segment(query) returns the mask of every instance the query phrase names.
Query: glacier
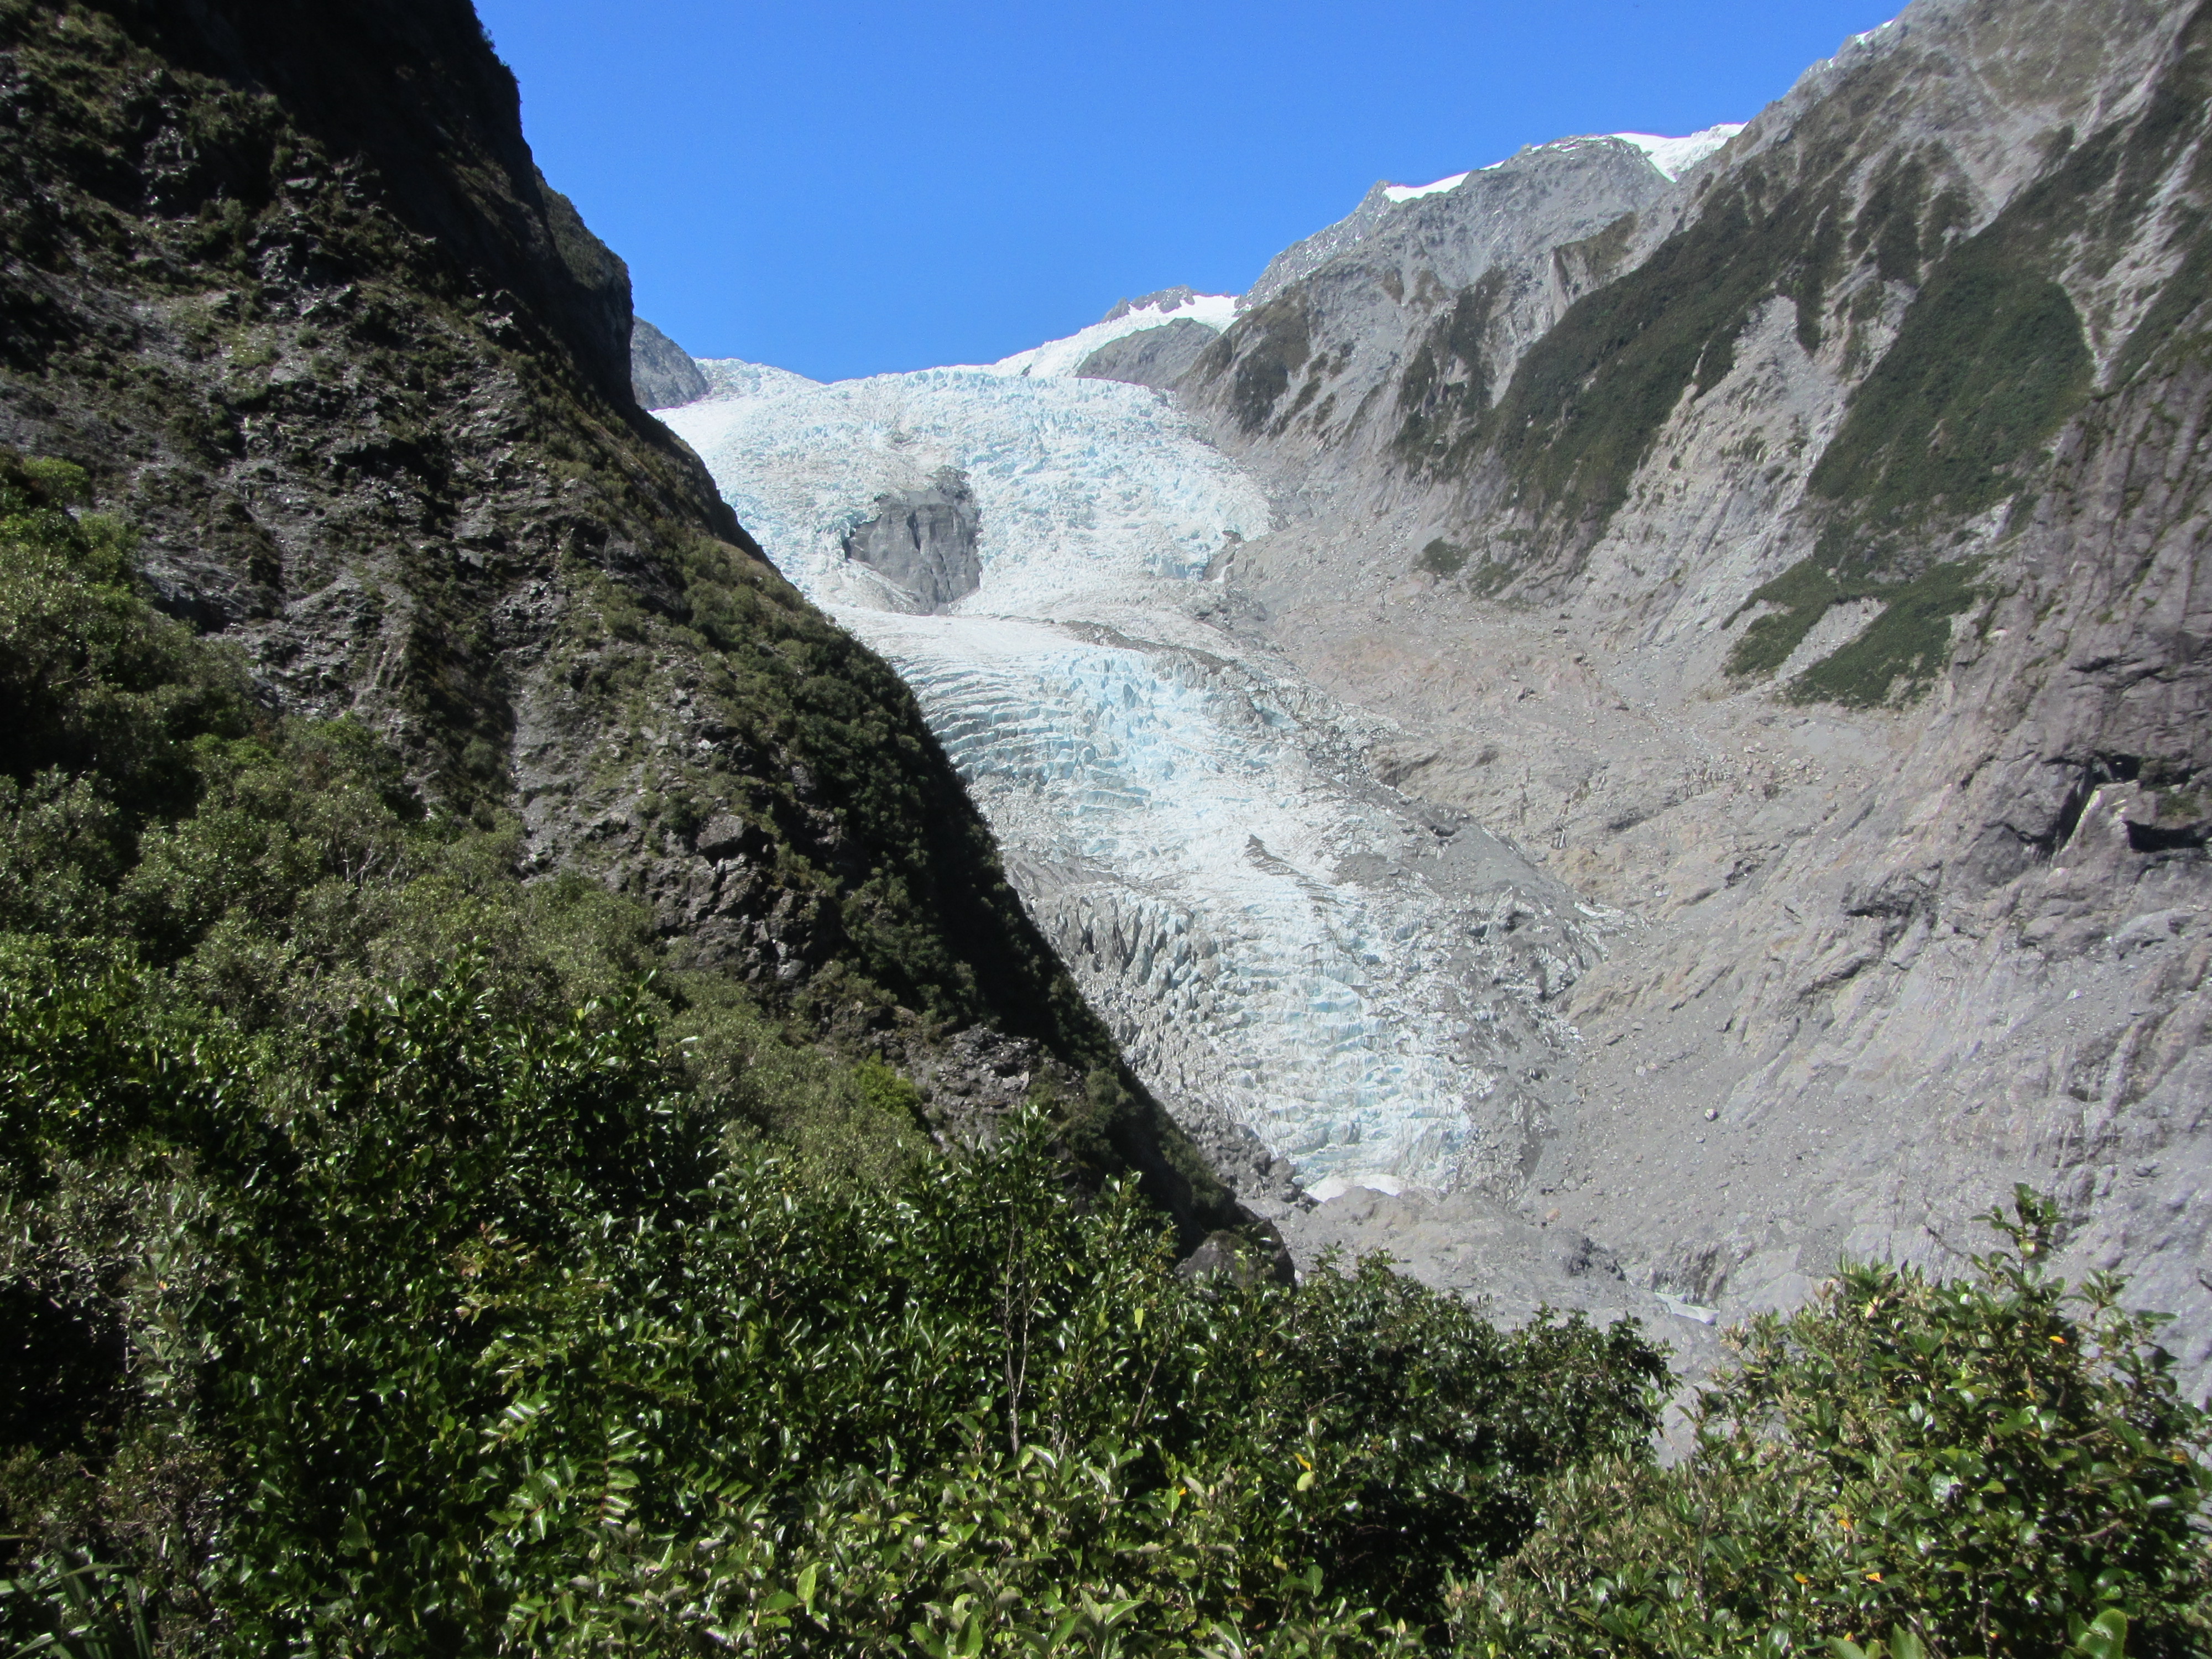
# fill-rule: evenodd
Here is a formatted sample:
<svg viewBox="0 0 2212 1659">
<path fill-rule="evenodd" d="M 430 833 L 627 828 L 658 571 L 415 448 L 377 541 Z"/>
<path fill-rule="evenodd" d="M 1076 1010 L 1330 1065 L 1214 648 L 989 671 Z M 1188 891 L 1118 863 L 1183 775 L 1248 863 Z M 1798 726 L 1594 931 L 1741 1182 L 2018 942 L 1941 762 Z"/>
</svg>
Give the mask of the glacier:
<svg viewBox="0 0 2212 1659">
<path fill-rule="evenodd" d="M 995 366 L 935 369 L 824 385 L 761 365 L 708 361 L 709 398 L 661 415 L 699 453 L 740 518 L 786 575 L 900 671 L 1000 839 L 1016 887 L 1148 1085 L 1211 1151 L 1252 1135 L 1309 1183 L 1504 1187 L 1527 1174 L 1542 1139 L 1574 1040 L 1548 1004 L 1595 957 L 1601 920 L 1481 826 L 1417 806 L 1370 777 L 1363 757 L 1378 733 L 1207 615 L 1212 562 L 1270 529 L 1268 500 L 1161 392 L 1069 373 L 1096 344 L 1097 328 Z M 980 586 L 938 614 L 844 551 L 846 534 L 899 491 L 916 489 L 949 467 L 963 476 L 980 510 Z M 1218 303 L 1178 309 L 1219 325 Z"/>
</svg>

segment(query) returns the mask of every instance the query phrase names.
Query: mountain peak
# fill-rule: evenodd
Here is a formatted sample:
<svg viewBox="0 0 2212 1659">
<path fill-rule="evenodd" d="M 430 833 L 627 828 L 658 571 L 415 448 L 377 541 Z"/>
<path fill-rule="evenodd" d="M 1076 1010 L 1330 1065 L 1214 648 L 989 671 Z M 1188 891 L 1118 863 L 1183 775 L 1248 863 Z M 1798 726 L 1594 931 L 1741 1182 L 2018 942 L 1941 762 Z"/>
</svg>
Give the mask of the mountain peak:
<svg viewBox="0 0 2212 1659">
<path fill-rule="evenodd" d="M 1151 309 L 1165 314 L 1192 305 L 1200 298 L 1189 285 L 1179 285 L 1146 295 L 1134 299 L 1122 298 L 1099 320 L 1103 324 L 1115 323 L 1136 312 Z"/>
</svg>

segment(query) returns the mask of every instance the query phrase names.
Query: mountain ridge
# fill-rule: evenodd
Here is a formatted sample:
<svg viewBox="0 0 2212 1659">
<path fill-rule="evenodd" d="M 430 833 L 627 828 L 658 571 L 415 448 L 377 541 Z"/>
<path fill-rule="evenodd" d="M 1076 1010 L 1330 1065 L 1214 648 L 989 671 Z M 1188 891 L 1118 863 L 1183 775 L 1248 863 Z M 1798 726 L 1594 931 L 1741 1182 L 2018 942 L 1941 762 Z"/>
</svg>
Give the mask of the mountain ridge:
<svg viewBox="0 0 2212 1659">
<path fill-rule="evenodd" d="M 356 719 L 395 746 L 426 803 L 514 830 L 522 877 L 582 874 L 641 901 L 697 965 L 731 975 L 829 1033 L 879 1045 L 937 1080 L 949 1124 L 1015 1108 L 1049 1072 L 1074 1099 L 1096 1070 L 1106 1164 L 1137 1168 L 1198 1240 L 1234 1208 L 1170 1121 L 1138 1089 L 1006 886 L 987 832 L 890 671 L 799 599 L 739 526 L 695 456 L 635 401 L 628 272 L 539 175 L 521 137 L 517 90 L 464 0 L 416 7 L 364 0 L 325 22 L 257 0 L 179 9 L 119 3 L 12 9 L 0 21 L 8 81 L 6 356 L 0 371 L 0 442 L 86 466 L 98 505 L 136 526 L 141 574 L 163 608 L 242 649 L 269 703 L 289 716 Z M 963 1028 L 987 1028 L 991 1062 L 935 1052 Z"/>
<path fill-rule="evenodd" d="M 2133 3 L 2020 9 L 1926 0 L 1823 62 L 1676 182 L 1614 141 L 1547 145 L 1400 203 L 1372 191 L 1355 236 L 1334 226 L 1285 252 L 1299 270 L 1253 293 L 1174 386 L 1175 397 L 1271 492 L 1270 532 L 1224 545 L 1210 568 L 1213 620 L 1283 656 L 1350 708 L 1398 725 L 1371 761 L 1379 780 L 1506 832 L 1584 895 L 1626 918 L 1606 962 L 1560 994 L 1587 1074 L 1514 1212 L 1584 1230 L 1645 1285 L 1733 1313 L 1802 1297 L 1839 1249 L 1944 1260 L 1942 1216 L 2027 1180 L 2066 1192 L 2080 1264 L 2126 1265 L 2189 1315 L 2192 1376 L 2212 1361 L 2203 1290 L 2182 1267 L 2203 1242 L 2187 1194 L 2203 1167 L 2199 1024 L 2203 677 L 2189 549 L 2202 467 L 2187 343 L 2203 325 L 2203 7 Z M 1713 1183 L 1749 1195 L 1716 1224 Z M 1470 234 L 1507 191 L 1506 230 Z M 1451 1225 L 1415 1206 L 1415 1231 L 1447 1239 Z"/>
<path fill-rule="evenodd" d="M 1344 700 L 1404 726 L 1382 772 L 1405 789 L 1519 830 L 1574 887 L 1634 918 L 1631 937 L 1571 991 L 1567 1012 L 1588 1038 L 1579 1122 L 1564 1122 L 1527 1203 L 1617 1247 L 1632 1272 L 1737 1312 L 1805 1296 L 1838 1249 L 1939 1261 L 1951 1247 L 1942 1219 L 2021 1179 L 2061 1187 L 2079 1231 L 2072 1261 L 2148 1273 L 2154 1297 L 2185 1312 L 2192 1376 L 2212 1358 L 2212 1306 L 2185 1264 L 2202 1253 L 2203 1033 L 2196 1011 L 2207 891 L 2197 852 L 2204 690 L 2197 584 L 2201 233 L 2205 9 L 2196 5 L 2012 8 L 1921 3 L 1812 70 L 1680 187 L 1637 203 L 1595 239 L 1558 230 L 1524 255 L 1415 293 L 1417 276 L 1356 246 L 1241 317 L 1179 385 L 1179 396 L 1276 494 L 1278 530 L 1222 562 L 1232 613 Z M 1498 328 L 1498 296 L 1534 289 L 1540 327 Z"/>
</svg>

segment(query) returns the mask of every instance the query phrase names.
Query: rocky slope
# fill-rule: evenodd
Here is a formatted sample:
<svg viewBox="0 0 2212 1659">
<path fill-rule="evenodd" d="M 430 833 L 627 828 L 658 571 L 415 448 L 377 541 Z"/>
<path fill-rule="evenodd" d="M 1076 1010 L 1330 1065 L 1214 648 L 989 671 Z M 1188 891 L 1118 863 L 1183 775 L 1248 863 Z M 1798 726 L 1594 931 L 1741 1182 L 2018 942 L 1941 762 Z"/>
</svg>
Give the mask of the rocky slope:
<svg viewBox="0 0 2212 1659">
<path fill-rule="evenodd" d="M 696 362 L 672 339 L 641 317 L 633 320 L 629 346 L 632 390 L 635 401 L 641 409 L 654 410 L 681 405 L 707 395 L 710 388 Z"/>
<path fill-rule="evenodd" d="M 2202 985 L 2212 945 L 2206 674 L 2207 121 L 2212 12 L 2196 3 L 1925 1 L 1845 49 L 1674 183 L 1616 142 L 1552 146 L 1400 205 L 1243 314 L 1179 382 L 1183 403 L 1271 486 L 1279 526 L 1217 565 L 1240 626 L 1349 704 L 1398 723 L 1382 775 L 1508 834 L 1583 895 L 1629 917 L 1607 961 L 1558 1000 L 1583 1038 L 1574 1094 L 1527 1186 L 1493 1195 L 1521 1219 L 1586 1231 L 1637 1281 L 1726 1315 L 1800 1300 L 1843 1249 L 1948 1262 L 1973 1242 L 1965 1218 L 2021 1179 L 2060 1192 L 2073 1219 L 2072 1265 L 2125 1268 L 2144 1302 L 2183 1312 L 2177 1343 L 2200 1378 L 2212 1356 L 2212 1294 L 2203 1273 L 2212 1080 Z M 1480 1285 L 1425 1245 L 1430 1271 Z"/>
<path fill-rule="evenodd" d="M 646 900 L 696 963 L 738 975 L 816 1028 L 887 1050 L 924 1084 L 950 1121 L 1007 1108 L 1054 1079 L 1103 1166 L 1136 1169 L 1194 1238 L 1236 1213 L 1202 1160 L 1133 1080 L 1006 886 L 988 835 L 897 679 L 775 574 L 688 450 L 636 404 L 628 274 L 537 172 L 520 134 L 516 90 L 464 0 L 360 0 L 310 9 L 255 0 L 148 6 L 117 1 L 0 9 L 1 443 L 86 465 L 105 506 L 141 527 L 143 574 L 165 607 L 237 643 L 272 704 L 304 715 L 353 715 L 392 738 L 430 804 L 514 827 L 517 860 L 532 872 L 580 870 Z"/>
</svg>

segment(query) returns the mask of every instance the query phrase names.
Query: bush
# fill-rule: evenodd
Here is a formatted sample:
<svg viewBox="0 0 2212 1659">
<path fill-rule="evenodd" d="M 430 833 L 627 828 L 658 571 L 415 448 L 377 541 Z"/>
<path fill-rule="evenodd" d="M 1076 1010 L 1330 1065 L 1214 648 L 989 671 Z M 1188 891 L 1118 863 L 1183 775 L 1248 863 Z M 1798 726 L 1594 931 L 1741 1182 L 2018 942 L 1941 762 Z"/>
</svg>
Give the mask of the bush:
<svg viewBox="0 0 2212 1659">
<path fill-rule="evenodd" d="M 2207 1419 L 2177 1395 L 2155 1316 L 2123 1310 L 2118 1282 L 2100 1274 L 2075 1292 L 2044 1270 L 2057 1218 L 2055 1208 L 2022 1188 L 2012 1214 L 1985 1217 L 2008 1241 L 1955 1282 L 1887 1265 L 1846 1267 L 1815 1304 L 1787 1319 L 1764 1316 L 1742 1334 L 1742 1366 L 1701 1402 L 1694 1453 L 1674 1471 L 1626 1463 L 1571 1472 L 1552 1491 L 1542 1529 L 1495 1576 L 1454 1591 L 1458 1641 L 1474 1654 L 1659 1656 L 1790 1652 L 1879 1640 L 1889 1654 L 2051 1656 L 2126 1651 L 2139 1656 L 2203 1653 L 2212 1633 L 2212 1565 L 2205 1543 Z"/>
<path fill-rule="evenodd" d="M 667 971 L 639 906 L 579 878 L 523 884 L 511 823 L 425 809 L 385 742 L 358 725 L 282 720 L 256 705 L 234 659 L 149 609 L 131 587 L 127 536 L 83 513 L 81 474 L 0 457 L 0 682 L 21 690 L 0 827 L 0 1521 L 7 1634 L 63 1650 L 270 1652 L 684 1651 L 734 1644 L 835 1651 L 1024 1650 L 1032 1642 L 1133 1651 L 1362 1650 L 1437 1620 L 1450 1577 L 1501 1559 L 1534 1524 L 1543 1481 L 1577 1458 L 1637 1455 L 1662 1367 L 1633 1333 L 1548 1322 L 1510 1337 L 1374 1263 L 1292 1290 L 1185 1282 L 1159 1212 L 1073 1172 L 1115 1166 L 1133 1109 L 1123 1073 L 1100 1059 L 1077 1099 L 1022 1122 L 994 1149 L 945 1158 L 933 1149 L 912 1085 L 880 1060 L 818 1048 L 723 980 Z"/>
<path fill-rule="evenodd" d="M 1164 1222 L 1124 1186 L 1092 1202 L 1066 1188 L 1048 1119 L 1034 1115 L 990 1151 L 913 1162 L 895 1184 L 825 1187 L 756 1148 L 723 1158 L 718 1123 L 665 1058 L 648 1004 L 635 997 L 553 1021 L 502 1018 L 481 961 L 357 1011 L 301 1075 L 272 1073 L 257 1045 L 176 1027 L 134 971 L 21 957 L 0 991 L 0 1078 L 15 1193 L 50 1192 L 69 1159 L 189 1171 L 197 1201 L 140 1241 L 125 1310 L 138 1412 L 210 1448 L 233 1489 L 203 1582 L 229 1644 L 245 1650 L 685 1651 L 724 1641 L 860 1653 L 911 1644 L 1003 1651 L 1086 1620 L 1134 1652 L 1176 1652 L 1306 1618 L 1346 1631 L 1435 1620 L 1448 1578 L 1504 1557 L 1533 1526 L 1544 1480 L 1578 1459 L 1640 1455 L 1660 1365 L 1632 1331 L 1545 1321 L 1511 1336 L 1375 1262 L 1292 1289 L 1179 1279 Z"/>
</svg>

